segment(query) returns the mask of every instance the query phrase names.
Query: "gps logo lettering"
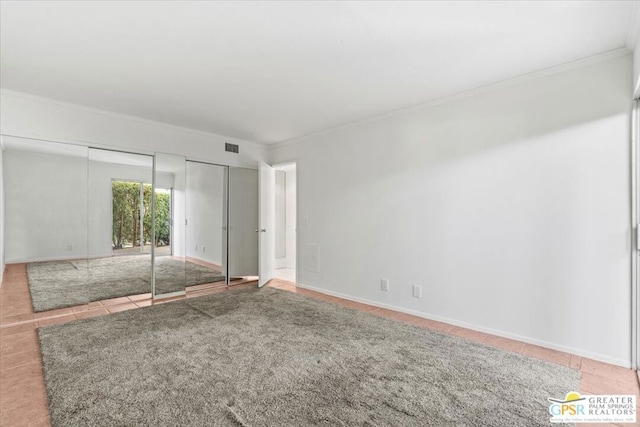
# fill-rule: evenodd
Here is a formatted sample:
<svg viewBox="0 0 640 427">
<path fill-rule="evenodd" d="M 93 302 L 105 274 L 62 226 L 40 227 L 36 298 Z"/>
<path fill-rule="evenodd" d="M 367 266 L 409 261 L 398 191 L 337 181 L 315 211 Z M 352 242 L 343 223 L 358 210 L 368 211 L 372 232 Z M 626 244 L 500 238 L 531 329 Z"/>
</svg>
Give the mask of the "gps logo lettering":
<svg viewBox="0 0 640 427">
<path fill-rule="evenodd" d="M 579 393 L 575 392 L 568 392 L 564 400 L 559 400 L 551 398 L 547 399 L 552 403 L 549 408 L 550 414 L 555 417 L 562 416 L 568 416 L 585 415 L 585 405 L 579 402 L 585 401 L 585 398 L 581 397 Z"/>
</svg>

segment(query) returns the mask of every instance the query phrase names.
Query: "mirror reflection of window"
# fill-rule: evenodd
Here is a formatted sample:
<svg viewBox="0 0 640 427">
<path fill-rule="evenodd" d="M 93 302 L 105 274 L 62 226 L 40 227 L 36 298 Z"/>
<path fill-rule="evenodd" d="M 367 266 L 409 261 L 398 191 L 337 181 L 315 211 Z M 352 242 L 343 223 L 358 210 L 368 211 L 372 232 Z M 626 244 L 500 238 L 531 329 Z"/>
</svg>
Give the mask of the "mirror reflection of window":
<svg viewBox="0 0 640 427">
<path fill-rule="evenodd" d="M 146 294 L 151 293 L 151 262 L 152 226 L 151 206 L 153 174 L 153 156 L 92 148 L 89 152 L 88 185 L 89 189 L 87 203 L 89 212 L 88 231 L 89 252 L 87 293 L 90 301 L 100 300 Z"/>
</svg>

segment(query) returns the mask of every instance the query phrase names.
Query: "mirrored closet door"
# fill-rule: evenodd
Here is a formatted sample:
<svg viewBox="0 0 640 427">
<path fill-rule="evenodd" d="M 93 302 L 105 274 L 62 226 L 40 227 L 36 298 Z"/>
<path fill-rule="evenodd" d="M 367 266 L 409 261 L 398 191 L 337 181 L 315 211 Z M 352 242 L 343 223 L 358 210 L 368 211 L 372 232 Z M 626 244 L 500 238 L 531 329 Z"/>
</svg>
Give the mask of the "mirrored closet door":
<svg viewBox="0 0 640 427">
<path fill-rule="evenodd" d="M 186 174 L 186 279 L 188 290 L 197 290 L 210 287 L 227 285 L 227 253 L 226 246 L 227 240 L 226 211 L 227 207 L 226 198 L 227 194 L 226 190 L 228 167 L 212 164 L 193 161 L 187 161 Z"/>
<path fill-rule="evenodd" d="M 87 289 L 88 277 L 88 213 L 87 200 L 88 148 L 84 147 L 16 137 L 3 136 L 3 160 L 5 225 L 5 264 L 25 263 L 33 311 L 39 312 L 85 304 L 91 300 L 91 292 Z"/>
<path fill-rule="evenodd" d="M 154 250 L 154 279 L 153 296 L 170 296 L 184 293 L 186 285 L 185 242 L 186 206 L 186 158 L 182 156 L 160 153 L 155 154 L 155 181 L 154 204 L 155 233 Z"/>
<path fill-rule="evenodd" d="M 89 148 L 88 187 L 88 276 L 87 291 L 90 301 L 95 301 L 150 293 L 152 274 L 151 265 L 152 221 L 151 203 L 153 172 L 153 156 L 101 149 Z"/>
<path fill-rule="evenodd" d="M 136 295 L 170 296 L 229 284 L 230 278 L 256 276 L 257 269 L 257 171 L 187 160 L 184 156 L 160 153 L 142 154 L 15 137 L 3 136 L 3 168 L 5 196 L 5 254 L 6 264 L 22 263 L 26 265 L 28 284 L 34 313 Z"/>
</svg>

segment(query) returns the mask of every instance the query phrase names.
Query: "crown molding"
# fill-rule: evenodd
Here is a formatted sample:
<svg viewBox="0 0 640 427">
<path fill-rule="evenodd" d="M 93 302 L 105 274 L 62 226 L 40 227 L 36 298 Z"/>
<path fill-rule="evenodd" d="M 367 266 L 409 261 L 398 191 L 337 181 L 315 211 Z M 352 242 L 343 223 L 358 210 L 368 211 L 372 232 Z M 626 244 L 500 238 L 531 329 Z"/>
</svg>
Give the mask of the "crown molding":
<svg viewBox="0 0 640 427">
<path fill-rule="evenodd" d="M 490 92 L 568 71 L 630 55 L 633 53 L 625 46 L 598 54 L 561 64 L 492 83 L 442 97 L 433 99 L 422 103 L 389 112 L 360 119 L 347 123 L 297 137 L 271 144 L 269 148 L 281 147 L 301 142 L 305 140 L 344 129 L 416 112 L 423 111 L 440 105 Z"/>
<path fill-rule="evenodd" d="M 50 105 L 76 109 L 102 115 L 159 127 L 206 137 L 220 139 L 241 144 L 248 144 L 264 148 L 268 145 L 255 142 L 199 130 L 157 121 L 101 109 L 40 96 L 8 89 L 0 88 L 0 95 L 19 98 Z"/>
</svg>

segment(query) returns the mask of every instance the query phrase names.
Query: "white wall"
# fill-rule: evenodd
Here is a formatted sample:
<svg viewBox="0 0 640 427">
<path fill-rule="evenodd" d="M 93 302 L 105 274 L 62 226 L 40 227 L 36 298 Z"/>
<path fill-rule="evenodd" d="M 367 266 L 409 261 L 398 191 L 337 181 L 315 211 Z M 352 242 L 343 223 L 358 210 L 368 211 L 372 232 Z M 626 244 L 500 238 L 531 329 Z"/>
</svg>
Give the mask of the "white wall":
<svg viewBox="0 0 640 427">
<path fill-rule="evenodd" d="M 309 243 L 319 245 L 319 274 L 301 268 L 297 276 L 302 285 L 386 306 L 623 365 L 630 365 L 630 234 L 629 135 L 632 82 L 631 55 L 517 83 L 419 110 L 353 125 L 275 147 L 271 161 L 275 163 L 296 160 L 298 173 L 301 255 Z M 422 285 L 422 299 L 412 297 L 412 284 Z M 390 292 L 380 291 L 380 278 L 390 279 Z M 300 266 L 314 263 L 303 258 Z"/>
<path fill-rule="evenodd" d="M 84 107 L 6 90 L 0 90 L 0 103 L 2 107 L 2 114 L 0 118 L 0 134 L 27 137 L 60 142 L 67 142 L 105 148 L 117 148 L 130 151 L 159 152 L 183 155 L 193 159 L 229 165 L 256 168 L 258 160 L 264 160 L 267 154 L 266 147 L 254 143 L 169 125 Z M 240 154 L 226 153 L 224 149 L 224 142 L 238 143 L 240 147 Z"/>
<path fill-rule="evenodd" d="M 634 52 L 633 55 L 633 84 L 635 97 L 640 97 L 640 2 L 636 1 L 631 17 L 630 25 L 627 42 L 627 47 Z"/>
<path fill-rule="evenodd" d="M 5 255 L 7 263 L 66 258 L 86 258 L 88 221 L 87 210 L 87 157 L 72 157 L 49 154 L 6 150 L 4 154 L 5 214 Z"/>
<path fill-rule="evenodd" d="M 186 192 L 186 172 L 184 173 L 174 173 L 173 200 L 173 217 L 172 240 L 171 242 L 173 255 L 183 257 L 187 255 L 186 240 Z"/>
<path fill-rule="evenodd" d="M 633 56 L 634 60 L 633 71 L 634 69 L 634 77 L 633 81 L 635 90 L 634 91 L 635 97 L 640 97 L 640 31 L 638 31 L 638 38 L 635 44 L 635 48 Z"/>
<path fill-rule="evenodd" d="M 634 93 L 636 97 L 640 97 L 640 42 L 636 47 L 634 54 L 634 76 L 635 88 Z"/>
<path fill-rule="evenodd" d="M 186 213 L 188 224 L 186 228 L 187 248 L 186 252 L 187 256 L 197 258 L 222 266 L 223 225 L 224 189 L 224 183 L 225 167 L 199 163 L 187 162 Z"/>
<path fill-rule="evenodd" d="M 635 41 L 632 43 L 634 47 L 633 60 L 633 81 L 634 93 L 635 97 L 640 97 L 640 22 L 635 22 L 635 29 L 631 31 L 635 33 Z M 640 20 L 640 5 L 636 5 L 637 10 L 635 14 Z"/>
<path fill-rule="evenodd" d="M 285 181 L 286 187 L 286 240 L 286 267 L 292 269 L 296 269 L 296 185 L 296 169 L 286 169 L 286 177 Z"/>
</svg>

